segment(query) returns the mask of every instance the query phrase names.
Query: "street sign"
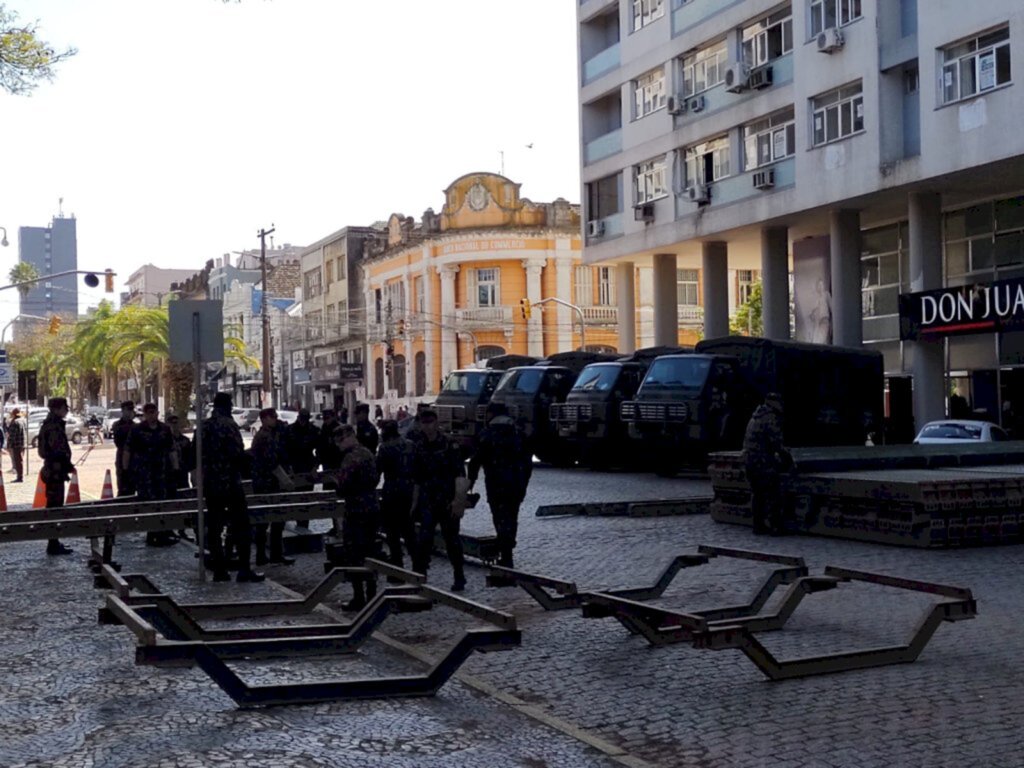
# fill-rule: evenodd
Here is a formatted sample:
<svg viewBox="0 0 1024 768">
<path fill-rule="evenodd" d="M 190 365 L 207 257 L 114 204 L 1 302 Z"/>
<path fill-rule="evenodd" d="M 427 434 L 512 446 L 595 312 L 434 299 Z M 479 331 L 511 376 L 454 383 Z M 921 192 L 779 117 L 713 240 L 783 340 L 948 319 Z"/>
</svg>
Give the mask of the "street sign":
<svg viewBox="0 0 1024 768">
<path fill-rule="evenodd" d="M 16 381 L 14 369 L 12 365 L 6 363 L 6 355 L 4 355 L 4 362 L 0 363 L 0 386 L 6 386 L 13 385 Z"/>
<path fill-rule="evenodd" d="M 219 362 L 224 360 L 224 350 L 222 301 L 177 300 L 169 304 L 169 336 L 170 358 L 173 362 L 190 363 L 195 361 L 196 353 L 194 341 L 196 332 L 199 338 L 199 353 L 198 358 L 200 362 Z"/>
<path fill-rule="evenodd" d="M 7 353 L 7 349 L 0 349 L 0 364 L 4 364 L 8 362 Z"/>
</svg>

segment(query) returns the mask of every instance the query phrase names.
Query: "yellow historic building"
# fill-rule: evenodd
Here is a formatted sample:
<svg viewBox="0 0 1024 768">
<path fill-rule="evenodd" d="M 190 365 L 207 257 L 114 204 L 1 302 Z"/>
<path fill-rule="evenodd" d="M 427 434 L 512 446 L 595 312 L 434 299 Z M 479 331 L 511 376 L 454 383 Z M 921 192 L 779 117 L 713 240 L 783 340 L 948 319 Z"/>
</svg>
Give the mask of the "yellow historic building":
<svg viewBox="0 0 1024 768">
<path fill-rule="evenodd" d="M 363 265 L 367 320 L 367 400 L 396 403 L 435 395 L 448 372 L 506 352 L 539 357 L 580 348 L 614 350 L 616 345 L 617 307 L 614 268 L 583 265 L 579 206 L 562 199 L 540 205 L 520 196 L 520 185 L 495 173 L 470 173 L 448 186 L 440 215 L 428 209 L 419 223 L 398 213 L 388 219 L 387 239 L 372 247 Z M 522 317 L 521 299 L 536 303 L 551 296 L 581 307 L 584 329 L 575 310 L 553 303 L 533 308 L 529 319 Z"/>
</svg>

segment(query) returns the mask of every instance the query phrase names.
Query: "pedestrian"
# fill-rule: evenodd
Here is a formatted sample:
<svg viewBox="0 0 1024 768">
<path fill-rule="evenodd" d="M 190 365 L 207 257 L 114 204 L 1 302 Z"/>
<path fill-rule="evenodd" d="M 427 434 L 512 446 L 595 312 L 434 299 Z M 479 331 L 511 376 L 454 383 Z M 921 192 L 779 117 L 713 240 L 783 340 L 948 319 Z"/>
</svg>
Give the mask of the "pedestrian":
<svg viewBox="0 0 1024 768">
<path fill-rule="evenodd" d="M 351 566 L 362 566 L 366 558 L 379 556 L 376 537 L 379 521 L 377 488 L 379 476 L 373 454 L 358 442 L 354 426 L 345 424 L 338 427 L 339 447 L 342 458 L 337 474 L 337 494 L 344 500 L 345 508 L 342 531 L 342 544 L 345 564 Z M 376 576 L 369 576 L 365 578 L 353 578 L 353 599 L 343 607 L 346 611 L 361 610 L 376 593 Z"/>
<path fill-rule="evenodd" d="M 355 414 L 355 428 L 358 441 L 372 454 L 376 454 L 379 442 L 379 435 L 377 426 L 370 422 L 369 417 L 369 405 L 364 403 L 360 403 L 356 405 Z M 383 422 L 382 416 L 378 424 Z"/>
<path fill-rule="evenodd" d="M 157 404 L 147 403 L 143 408 L 143 421 L 131 428 L 122 457 L 122 468 L 129 474 L 139 502 L 170 499 L 174 490 L 169 482 L 171 473 L 179 469 L 174 439 L 170 428 L 159 420 Z M 149 531 L 146 536 L 146 546 L 167 546 L 177 543 L 178 538 L 173 530 Z"/>
<path fill-rule="evenodd" d="M 39 455 L 43 462 L 40 476 L 45 486 L 46 508 L 59 508 L 64 506 L 64 484 L 75 470 L 73 466 L 71 449 L 67 438 L 65 419 L 68 413 L 67 400 L 61 396 L 48 401 L 49 412 L 41 427 L 37 439 Z M 59 540 L 54 538 L 48 541 L 46 553 L 50 555 L 64 555 L 71 554 L 73 550 L 63 545 Z"/>
<path fill-rule="evenodd" d="M 20 408 L 13 408 L 7 430 L 7 444 L 13 467 L 12 471 L 16 474 L 15 483 L 23 483 L 24 465 L 25 429 L 20 417 Z"/>
<path fill-rule="evenodd" d="M 229 393 L 221 392 L 214 397 L 212 415 L 202 423 L 204 488 L 204 495 L 207 506 L 207 536 L 214 581 L 229 581 L 228 562 L 225 554 L 222 536 L 225 527 L 229 528 L 237 551 L 239 570 L 236 578 L 238 582 L 263 582 L 266 576 L 251 569 L 251 530 L 246 499 L 242 484 L 241 472 L 244 461 L 244 449 L 240 429 L 232 417 L 232 399 Z"/>
<path fill-rule="evenodd" d="M 120 403 L 121 417 L 112 425 L 111 432 L 116 447 L 115 462 L 115 472 L 117 480 L 117 497 L 133 495 L 135 492 L 130 471 L 124 468 L 123 457 L 130 433 L 135 424 L 135 407 L 133 401 L 127 400 Z"/>
<path fill-rule="evenodd" d="M 415 557 L 416 539 L 412 515 L 413 471 L 415 448 L 414 443 L 400 435 L 398 424 L 395 420 L 386 420 L 382 423 L 381 434 L 382 440 L 378 450 L 377 467 L 384 480 L 381 495 L 381 516 L 390 555 L 389 562 L 403 568 L 403 540 L 411 558 Z"/>
<path fill-rule="evenodd" d="M 417 548 L 414 560 L 414 570 L 426 576 L 429 567 L 436 527 L 440 527 L 454 575 L 452 591 L 462 591 L 465 587 L 464 557 L 460 531 L 461 516 L 453 514 L 452 506 L 456 491 L 456 479 L 464 476 L 464 465 L 458 448 L 439 430 L 436 411 L 425 407 L 417 416 L 422 437 L 415 444 L 413 471 L 414 485 L 412 506 L 414 518 L 419 524 Z"/>
<path fill-rule="evenodd" d="M 275 408 L 266 408 L 260 411 L 259 417 L 261 425 L 253 440 L 251 451 L 252 455 L 252 474 L 253 492 L 258 494 L 277 493 L 293 489 L 294 485 L 287 474 L 286 425 L 278 420 Z M 268 524 L 258 524 L 253 527 L 255 546 L 255 560 L 257 565 L 264 565 L 269 562 L 286 565 L 293 565 L 295 560 L 283 555 L 283 541 L 284 521 L 277 521 L 269 524 L 269 558 L 267 552 Z"/>
<path fill-rule="evenodd" d="M 754 532 L 758 534 L 780 534 L 784 532 L 781 474 L 792 465 L 791 455 L 783 444 L 783 404 L 780 394 L 772 392 L 766 395 L 763 404 L 757 407 L 748 423 L 743 443 L 743 454 L 747 477 L 751 492 L 751 509 Z"/>
<path fill-rule="evenodd" d="M 519 512 L 532 475 L 532 455 L 526 438 L 509 415 L 506 405 L 492 402 L 485 409 L 487 424 L 480 434 L 476 449 L 469 462 L 468 475 L 471 489 L 475 485 L 480 469 L 484 469 L 486 493 L 498 542 L 499 565 L 513 568 L 513 551 L 516 545 Z"/>
</svg>

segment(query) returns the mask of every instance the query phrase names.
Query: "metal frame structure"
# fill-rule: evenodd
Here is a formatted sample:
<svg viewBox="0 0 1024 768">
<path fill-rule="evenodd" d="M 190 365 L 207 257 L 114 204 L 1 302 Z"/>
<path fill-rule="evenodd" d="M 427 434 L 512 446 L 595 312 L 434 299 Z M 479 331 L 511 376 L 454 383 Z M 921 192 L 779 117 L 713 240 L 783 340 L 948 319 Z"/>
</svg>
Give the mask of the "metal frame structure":
<svg viewBox="0 0 1024 768">
<path fill-rule="evenodd" d="M 535 516 L 539 518 L 570 516 L 609 517 L 649 517 L 682 516 L 709 513 L 713 497 L 707 497 L 611 502 L 589 502 L 547 505 L 538 506 Z"/>
</svg>

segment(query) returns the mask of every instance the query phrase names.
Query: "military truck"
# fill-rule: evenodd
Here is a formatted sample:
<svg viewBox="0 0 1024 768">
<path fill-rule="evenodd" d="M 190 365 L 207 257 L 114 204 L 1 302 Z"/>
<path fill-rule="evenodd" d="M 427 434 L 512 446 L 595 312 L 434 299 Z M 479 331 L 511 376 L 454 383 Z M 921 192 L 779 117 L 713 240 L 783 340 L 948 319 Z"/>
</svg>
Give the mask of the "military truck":
<svg viewBox="0 0 1024 768">
<path fill-rule="evenodd" d="M 532 366 L 518 367 L 508 370 L 490 400 L 504 404 L 531 440 L 535 455 L 543 461 L 561 466 L 571 464 L 576 458 L 564 450 L 557 438 L 557 431 L 551 417 L 551 406 L 564 402 L 569 391 L 579 374 L 589 363 L 615 361 L 618 355 L 592 352 L 567 352 L 554 354 Z"/>
<path fill-rule="evenodd" d="M 623 402 L 633 398 L 651 362 L 659 356 L 689 352 L 692 348 L 662 346 L 642 349 L 612 362 L 598 362 L 586 366 L 575 381 L 564 403 L 551 405 L 551 417 L 559 438 L 565 445 L 569 455 L 576 456 L 582 465 L 593 467 L 603 467 L 615 464 L 623 465 L 640 463 L 641 459 L 637 453 L 625 449 L 629 439 L 627 425 L 621 420 L 620 407 Z"/>
<path fill-rule="evenodd" d="M 660 474 L 674 475 L 685 463 L 705 469 L 707 455 L 712 451 L 740 449 L 748 418 L 769 391 L 781 393 L 784 403 L 784 440 L 788 446 L 864 445 L 867 435 L 882 425 L 884 380 L 882 355 L 875 351 L 744 337 L 727 337 L 699 342 L 693 355 L 670 355 L 657 358 L 650 366 L 634 400 L 622 403 L 621 413 L 632 437 L 643 441 L 657 461 L 655 468 Z"/>
<path fill-rule="evenodd" d="M 434 404 L 438 417 L 439 428 L 451 437 L 467 455 L 475 448 L 475 440 L 484 424 L 486 406 L 505 371 L 512 367 L 536 363 L 536 358 L 518 355 L 503 355 L 487 360 L 484 368 L 470 368 L 454 370 L 447 377 Z"/>
</svg>

